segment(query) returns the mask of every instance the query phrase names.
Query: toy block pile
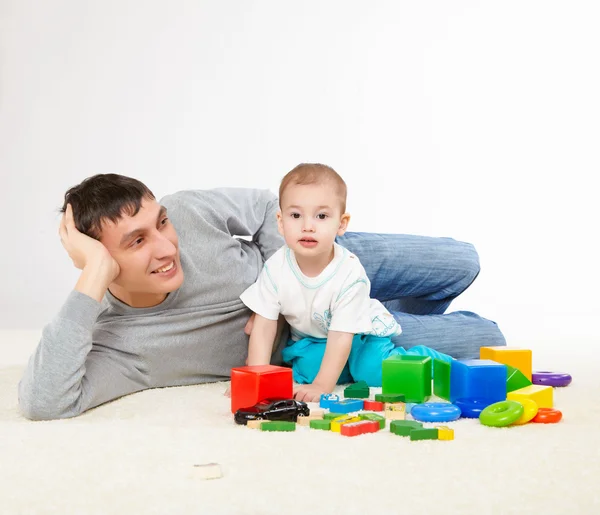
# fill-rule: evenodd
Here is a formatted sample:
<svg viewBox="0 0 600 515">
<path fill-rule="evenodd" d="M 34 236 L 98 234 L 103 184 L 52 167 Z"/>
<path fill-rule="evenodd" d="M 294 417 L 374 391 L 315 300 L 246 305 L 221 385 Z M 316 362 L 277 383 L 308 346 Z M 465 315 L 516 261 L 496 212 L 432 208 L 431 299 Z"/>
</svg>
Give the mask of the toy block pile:
<svg viewBox="0 0 600 515">
<path fill-rule="evenodd" d="M 505 347 L 481 347 L 480 359 L 444 361 L 421 356 L 401 355 L 390 357 L 382 362 L 382 390 L 371 398 L 369 386 L 364 382 L 353 383 L 344 389 L 344 400 L 336 394 L 322 394 L 319 405 L 320 409 L 309 409 L 305 403 L 293 399 L 292 369 L 276 366 L 242 367 L 231 369 L 231 409 L 237 423 L 267 431 L 295 431 L 297 425 L 312 429 L 329 431 L 346 436 L 374 433 L 386 428 L 388 419 L 390 433 L 414 440 L 454 440 L 454 430 L 446 425 L 460 418 L 478 418 L 483 425 L 500 427 L 525 424 L 529 422 L 554 423 L 562 419 L 562 413 L 553 407 L 553 387 L 569 385 L 571 379 L 570 375 L 547 372 L 532 372 L 532 354 L 530 350 Z M 446 402 L 428 402 L 432 394 Z M 429 427 L 422 423 L 433 423 Z"/>
</svg>

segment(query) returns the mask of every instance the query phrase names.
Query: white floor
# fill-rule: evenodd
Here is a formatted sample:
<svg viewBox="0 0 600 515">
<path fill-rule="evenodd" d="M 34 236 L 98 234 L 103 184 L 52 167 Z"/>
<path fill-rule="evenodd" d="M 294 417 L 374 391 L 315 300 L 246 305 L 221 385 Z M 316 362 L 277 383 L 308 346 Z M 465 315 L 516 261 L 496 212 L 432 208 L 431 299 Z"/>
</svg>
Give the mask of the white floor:
<svg viewBox="0 0 600 515">
<path fill-rule="evenodd" d="M 0 332 L 0 514 L 62 513 L 198 514 L 367 513 L 586 514 L 600 513 L 600 379 L 598 354 L 592 342 L 540 342 L 528 346 L 534 350 L 534 368 L 570 372 L 575 379 L 570 387 L 555 390 L 555 405 L 564 412 L 564 421 L 556 425 L 530 424 L 505 430 L 482 427 L 476 419 L 453 422 L 455 441 L 413 442 L 386 432 L 353 438 L 301 428 L 294 433 L 263 433 L 233 424 L 227 398 L 222 396 L 226 383 L 147 391 L 112 402 L 75 419 L 50 422 L 30 422 L 18 415 L 16 387 L 23 367 L 39 336 L 39 332 Z M 196 464 L 220 463 L 223 478 L 204 481 Z"/>
</svg>

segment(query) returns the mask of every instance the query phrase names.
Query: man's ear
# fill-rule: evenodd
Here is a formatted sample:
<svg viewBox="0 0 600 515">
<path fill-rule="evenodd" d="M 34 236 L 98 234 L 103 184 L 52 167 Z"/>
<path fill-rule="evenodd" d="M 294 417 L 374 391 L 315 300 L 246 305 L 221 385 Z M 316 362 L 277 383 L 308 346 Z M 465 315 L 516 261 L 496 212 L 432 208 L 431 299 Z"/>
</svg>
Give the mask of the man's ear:
<svg viewBox="0 0 600 515">
<path fill-rule="evenodd" d="M 351 216 L 349 213 L 344 213 L 341 217 L 340 221 L 340 225 L 338 230 L 337 233 L 338 236 L 341 236 L 346 232 Z"/>
<path fill-rule="evenodd" d="M 282 236 L 284 236 L 282 214 L 280 210 L 278 210 L 276 215 L 277 219 L 278 231 Z"/>
</svg>

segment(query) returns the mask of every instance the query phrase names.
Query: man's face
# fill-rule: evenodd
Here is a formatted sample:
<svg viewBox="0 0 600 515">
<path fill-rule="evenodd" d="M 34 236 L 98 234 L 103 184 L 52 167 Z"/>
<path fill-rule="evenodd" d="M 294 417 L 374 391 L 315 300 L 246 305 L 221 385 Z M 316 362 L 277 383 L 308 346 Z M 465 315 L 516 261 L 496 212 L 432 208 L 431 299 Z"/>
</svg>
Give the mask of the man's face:
<svg viewBox="0 0 600 515">
<path fill-rule="evenodd" d="M 297 254 L 307 257 L 313 257 L 330 253 L 336 236 L 344 234 L 349 220 L 349 215 L 341 212 L 341 202 L 332 184 L 322 184 L 300 185 L 289 185 L 283 194 L 281 201 L 281 211 L 277 214 L 279 231 L 284 237 L 287 245 Z"/>
<path fill-rule="evenodd" d="M 120 273 L 110 287 L 111 293 L 131 307 L 147 307 L 157 305 L 166 298 L 166 294 L 174 291 L 180 287 L 184 278 L 180 260 L 177 234 L 167 215 L 166 209 L 154 200 L 143 199 L 140 211 L 132 217 L 125 214 L 116 224 L 109 221 L 102 224 L 102 234 L 100 240 L 120 266 Z"/>
</svg>

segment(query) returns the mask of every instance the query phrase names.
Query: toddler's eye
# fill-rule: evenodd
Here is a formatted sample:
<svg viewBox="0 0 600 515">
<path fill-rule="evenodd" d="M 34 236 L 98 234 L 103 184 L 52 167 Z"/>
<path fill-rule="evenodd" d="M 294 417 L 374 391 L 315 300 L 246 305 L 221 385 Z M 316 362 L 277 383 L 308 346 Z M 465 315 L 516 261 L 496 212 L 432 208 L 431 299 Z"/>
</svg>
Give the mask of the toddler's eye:
<svg viewBox="0 0 600 515">
<path fill-rule="evenodd" d="M 322 213 L 318 215 L 317 214 L 317 218 L 321 220 L 325 220 L 326 219 L 328 215 Z"/>
<path fill-rule="evenodd" d="M 292 213 L 291 216 L 292 218 L 296 219 L 300 218 L 300 214 L 298 213 Z"/>
</svg>

